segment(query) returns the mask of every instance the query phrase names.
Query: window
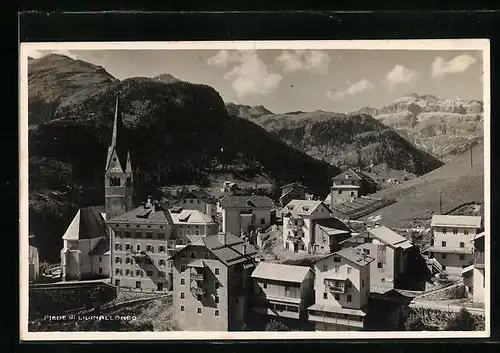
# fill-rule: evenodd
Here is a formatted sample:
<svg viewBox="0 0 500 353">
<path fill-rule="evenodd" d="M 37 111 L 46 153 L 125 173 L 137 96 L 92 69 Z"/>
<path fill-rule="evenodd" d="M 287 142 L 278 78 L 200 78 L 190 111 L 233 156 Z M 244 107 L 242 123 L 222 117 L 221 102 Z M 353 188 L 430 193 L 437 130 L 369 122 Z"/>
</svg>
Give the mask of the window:
<svg viewBox="0 0 500 353">
<path fill-rule="evenodd" d="M 131 238 L 132 236 L 131 237 L 131 232 L 129 231 L 127 231 L 123 234 L 125 234 L 125 238 Z"/>
<path fill-rule="evenodd" d="M 382 262 L 378 262 L 377 265 L 377 266 L 379 269 L 383 268 L 383 263 Z"/>
<path fill-rule="evenodd" d="M 384 283 L 385 282 L 385 278 L 381 278 L 381 282 Z"/>
<path fill-rule="evenodd" d="M 365 282 L 363 279 L 361 282 L 361 286 L 364 287 Z"/>
<path fill-rule="evenodd" d="M 219 289 L 220 284 L 218 283 L 220 282 L 215 281 L 214 283 L 214 287 L 216 290 Z"/>
<path fill-rule="evenodd" d="M 197 230 L 195 231 L 196 235 L 199 235 L 200 234 L 199 230 Z"/>
<path fill-rule="evenodd" d="M 135 287 L 136 289 L 140 289 L 141 287 L 141 281 L 136 281 Z"/>
<path fill-rule="evenodd" d="M 147 270 L 146 272 L 147 276 L 151 277 L 152 275 L 153 277 L 153 271 L 151 270 Z"/>
<path fill-rule="evenodd" d="M 183 292 L 180 293 L 180 298 L 183 299 L 185 299 L 185 293 Z"/>
<path fill-rule="evenodd" d="M 136 270 L 136 276 L 140 276 L 142 273 L 142 271 L 140 270 Z"/>
<path fill-rule="evenodd" d="M 464 248 L 465 245 L 464 242 L 460 242 L 460 248 Z"/>
<path fill-rule="evenodd" d="M 128 264 L 130 263 L 130 258 L 128 257 L 125 258 L 125 263 Z"/>
<path fill-rule="evenodd" d="M 337 265 L 334 266 L 334 271 L 337 272 L 339 272 L 339 266 Z"/>
<path fill-rule="evenodd" d="M 215 303 L 219 303 L 219 296 L 215 296 L 214 299 Z"/>
<path fill-rule="evenodd" d="M 115 250 L 121 250 L 122 249 L 122 245 L 120 243 L 116 243 L 115 246 Z"/>
<path fill-rule="evenodd" d="M 185 311 L 184 305 L 181 305 L 180 307 L 180 311 L 183 312 Z"/>
<path fill-rule="evenodd" d="M 352 286 L 351 282 L 349 281 L 347 281 L 346 286 L 347 288 L 351 288 Z"/>
<path fill-rule="evenodd" d="M 146 251 L 153 252 L 154 252 L 154 248 L 153 246 L 148 244 L 146 247 Z"/>
<path fill-rule="evenodd" d="M 446 266 L 444 264 L 442 267 L 443 271 L 447 270 L 446 269 Z"/>
<path fill-rule="evenodd" d="M 334 262 L 341 262 L 341 258 L 337 256 L 334 257 Z"/>
<path fill-rule="evenodd" d="M 103 270 L 101 266 L 99 269 L 99 274 L 102 274 L 103 272 Z"/>
<path fill-rule="evenodd" d="M 364 249 L 364 252 L 368 255 L 370 255 L 370 249 Z"/>
<path fill-rule="evenodd" d="M 118 286 L 116 287 L 120 286 L 120 281 L 121 280 L 117 279 L 115 281 L 115 286 Z"/>
<path fill-rule="evenodd" d="M 445 247 L 446 247 L 446 241 L 442 241 L 441 243 L 442 245 L 440 246 Z"/>
<path fill-rule="evenodd" d="M 180 281 L 181 285 L 185 285 L 185 279 L 183 278 L 182 277 Z"/>
<path fill-rule="evenodd" d="M 184 259 L 186 258 L 186 254 L 185 253 L 181 253 L 181 258 Z"/>
<path fill-rule="evenodd" d="M 140 243 L 139 245 L 138 243 L 136 247 L 137 251 L 140 251 L 141 249 Z"/>
<path fill-rule="evenodd" d="M 327 299 L 328 297 L 328 295 L 325 291 L 323 294 L 323 299 Z"/>
<path fill-rule="evenodd" d="M 219 316 L 219 310 L 216 309 L 214 313 L 216 315 L 214 316 Z"/>
<path fill-rule="evenodd" d="M 102 262 L 102 258 L 103 257 L 99 256 L 99 262 Z"/>
<path fill-rule="evenodd" d="M 338 190 L 338 193 L 339 195 L 342 194 L 342 190 Z"/>
<path fill-rule="evenodd" d="M 446 234 L 447 232 L 447 228 L 443 228 L 442 231 L 443 234 Z"/>
<path fill-rule="evenodd" d="M 352 269 L 352 268 L 348 266 L 347 269 L 347 273 L 350 274 Z"/>
<path fill-rule="evenodd" d="M 202 296 L 198 294 L 197 296 L 197 300 L 200 301 L 202 300 Z"/>
<path fill-rule="evenodd" d="M 116 268 L 115 273 L 117 275 L 121 274 L 120 273 L 120 269 L 118 268 Z"/>
<path fill-rule="evenodd" d="M 153 233 L 151 232 L 146 232 L 146 238 L 148 239 L 152 239 L 153 237 Z"/>
<path fill-rule="evenodd" d="M 335 293 L 334 296 L 335 300 L 340 300 L 340 294 L 339 293 Z"/>
<path fill-rule="evenodd" d="M 159 251 L 160 253 L 164 253 L 165 251 L 165 247 L 163 246 L 159 246 Z"/>
<path fill-rule="evenodd" d="M 182 264 L 181 263 L 180 270 L 182 272 L 184 272 L 186 269 L 186 265 Z"/>
<path fill-rule="evenodd" d="M 129 243 L 125 244 L 125 250 L 131 250 L 131 244 L 127 244 Z"/>
<path fill-rule="evenodd" d="M 352 296 L 351 295 L 347 295 L 347 302 L 351 302 L 352 300 Z"/>
<path fill-rule="evenodd" d="M 453 228 L 453 233 L 455 236 L 458 232 L 457 228 Z"/>
<path fill-rule="evenodd" d="M 215 268 L 215 275 L 219 275 L 220 273 L 219 268 Z"/>
<path fill-rule="evenodd" d="M 266 289 L 267 289 L 267 284 L 265 281 L 263 284 L 263 288 Z"/>
<path fill-rule="evenodd" d="M 447 255 L 446 253 L 442 253 L 441 257 L 442 259 L 446 259 Z"/>
<path fill-rule="evenodd" d="M 465 255 L 464 254 L 460 254 L 459 257 L 460 260 L 464 260 L 465 259 Z"/>
<path fill-rule="evenodd" d="M 165 266 L 166 263 L 164 259 L 160 259 L 159 261 L 159 265 L 161 266 Z"/>
<path fill-rule="evenodd" d="M 204 258 L 207 259 L 209 258 L 209 253 L 205 252 L 204 254 Z"/>
<path fill-rule="evenodd" d="M 265 224 L 265 219 L 263 218 L 260 219 L 260 224 L 263 225 Z"/>
<path fill-rule="evenodd" d="M 125 275 L 128 276 L 130 275 L 130 269 L 126 269 L 125 271 Z"/>
<path fill-rule="evenodd" d="M 350 196 L 353 197 L 354 197 L 354 193 L 355 192 L 351 191 Z"/>
<path fill-rule="evenodd" d="M 165 273 L 164 271 L 158 271 L 158 277 L 163 278 L 167 275 Z"/>
<path fill-rule="evenodd" d="M 122 261 L 121 257 L 116 257 L 115 259 L 115 263 L 122 263 Z"/>
<path fill-rule="evenodd" d="M 197 309 L 197 313 L 200 314 L 202 313 L 202 310 L 199 306 Z"/>
<path fill-rule="evenodd" d="M 147 228 L 151 228 L 151 225 L 147 225 Z"/>
<path fill-rule="evenodd" d="M 469 234 L 469 230 L 468 229 L 464 229 L 464 235 L 468 235 Z"/>
<path fill-rule="evenodd" d="M 191 252 L 190 254 L 190 258 L 193 259 L 197 258 L 196 257 L 196 253 L 195 252 Z"/>
</svg>

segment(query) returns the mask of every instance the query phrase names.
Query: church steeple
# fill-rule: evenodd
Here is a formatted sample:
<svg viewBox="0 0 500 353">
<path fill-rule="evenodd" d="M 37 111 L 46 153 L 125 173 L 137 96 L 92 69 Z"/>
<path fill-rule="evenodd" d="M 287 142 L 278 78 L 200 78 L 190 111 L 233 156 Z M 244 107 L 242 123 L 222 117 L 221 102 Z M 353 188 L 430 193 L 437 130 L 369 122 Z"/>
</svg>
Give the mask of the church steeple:
<svg viewBox="0 0 500 353">
<path fill-rule="evenodd" d="M 112 138 L 108 149 L 105 170 L 105 185 L 106 219 L 110 219 L 120 215 L 131 210 L 133 206 L 132 195 L 133 197 L 133 175 L 130 157 L 130 152 L 127 152 L 127 159 L 125 164 L 120 161 L 119 152 L 124 150 L 123 141 L 120 131 L 121 125 L 119 107 L 119 101 L 117 96 L 113 124 Z"/>
</svg>

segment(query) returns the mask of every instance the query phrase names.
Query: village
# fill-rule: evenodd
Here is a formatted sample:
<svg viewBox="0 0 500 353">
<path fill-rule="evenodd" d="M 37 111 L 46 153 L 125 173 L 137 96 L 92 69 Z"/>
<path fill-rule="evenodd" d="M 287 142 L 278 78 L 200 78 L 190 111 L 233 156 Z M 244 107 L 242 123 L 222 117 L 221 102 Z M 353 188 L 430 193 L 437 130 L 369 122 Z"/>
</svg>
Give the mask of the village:
<svg viewBox="0 0 500 353">
<path fill-rule="evenodd" d="M 333 178 L 328 198 L 320 199 L 298 182 L 282 185 L 280 198 L 274 200 L 258 193 L 242 194 L 234 181 L 226 180 L 217 191 L 194 187 L 169 188 L 162 197 L 134 200 L 134 172 L 129 154 L 121 161 L 117 152 L 119 109 L 117 99 L 112 140 L 108 150 L 105 168 L 105 206 L 81 207 L 63 235 L 60 264 L 41 269 L 35 246 L 30 246 L 29 266 L 30 286 L 36 289 L 87 286 L 93 283 L 104 283 L 117 291 L 171 295 L 171 309 L 178 331 L 227 331 L 262 330 L 271 325 L 297 330 L 335 331 L 404 330 L 409 316 L 433 311 L 450 315 L 464 310 L 483 321 L 485 296 L 484 227 L 482 217 L 434 213 L 429 226 L 418 229 L 392 229 L 384 224 L 384 220 L 370 215 L 394 201 L 371 197 L 378 187 L 376 181 L 361 170 L 349 168 Z M 432 329 L 431 319 L 422 314 L 416 327 Z M 420 232 L 426 235 L 424 243 L 413 244 L 410 232 Z"/>
</svg>

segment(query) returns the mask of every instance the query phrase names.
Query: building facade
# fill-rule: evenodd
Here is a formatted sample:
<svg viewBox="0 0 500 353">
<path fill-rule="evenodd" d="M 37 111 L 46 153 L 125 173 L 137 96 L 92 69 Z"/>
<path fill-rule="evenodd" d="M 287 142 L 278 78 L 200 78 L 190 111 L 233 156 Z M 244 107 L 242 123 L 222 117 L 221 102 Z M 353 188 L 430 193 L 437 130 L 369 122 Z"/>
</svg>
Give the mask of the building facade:
<svg viewBox="0 0 500 353">
<path fill-rule="evenodd" d="M 353 248 L 360 249 L 364 253 L 375 259 L 370 264 L 370 281 L 373 291 L 376 287 L 380 287 L 383 291 L 398 287 L 398 283 L 403 273 L 407 270 L 408 258 L 413 245 L 407 239 L 388 228 L 383 226 L 379 226 L 352 236 L 341 243 L 344 248 Z"/>
<path fill-rule="evenodd" d="M 288 251 L 307 253 L 313 253 L 316 251 L 315 244 L 315 224 L 321 221 L 326 222 L 335 222 L 341 230 L 349 229 L 341 222 L 334 219 L 329 208 L 322 201 L 304 200 L 291 200 L 281 211 L 283 219 L 283 229 L 282 238 L 283 250 Z M 326 240 L 322 250 L 326 251 Z M 321 243 L 318 248 L 321 249 Z M 331 218 L 331 221 L 326 220 Z"/>
<path fill-rule="evenodd" d="M 485 299 L 485 261 L 484 257 L 485 249 L 485 233 L 483 232 L 477 234 L 472 241 L 474 247 L 473 252 L 473 264 L 462 270 L 462 275 L 464 280 L 464 284 L 468 290 L 469 296 L 472 296 L 474 303 L 484 303 Z"/>
<path fill-rule="evenodd" d="M 254 247 L 229 233 L 221 233 L 213 236 L 199 237 L 174 255 L 171 259 L 173 260 L 173 305 L 176 324 L 180 330 L 193 331 L 236 331 L 241 330 L 246 320 L 249 308 L 247 297 L 251 290 L 250 276 L 255 266 L 254 259 L 256 252 Z"/>
<path fill-rule="evenodd" d="M 271 210 L 273 209 L 274 205 L 273 201 L 267 196 L 236 196 L 232 195 L 224 197 L 220 201 L 220 205 L 222 216 L 222 232 L 228 232 L 237 235 L 249 232 L 254 229 L 267 229 L 271 224 Z"/>
<path fill-rule="evenodd" d="M 313 303 L 314 297 L 314 277 L 309 267 L 303 266 L 297 266 L 260 262 L 251 275 L 253 282 L 253 295 L 251 307 L 256 314 L 297 320 L 307 320 L 307 307 Z"/>
<path fill-rule="evenodd" d="M 332 179 L 332 185 L 330 195 L 330 204 L 346 202 L 350 202 L 359 197 L 376 192 L 377 188 L 376 182 L 370 177 L 361 171 L 350 168 Z"/>
<path fill-rule="evenodd" d="M 358 249 L 348 248 L 327 255 L 314 262 L 315 281 L 314 279 L 315 303 L 308 308 L 309 316 L 309 321 L 313 322 L 317 331 L 363 331 L 370 289 L 370 272 L 369 265 L 374 259 Z"/>
<path fill-rule="evenodd" d="M 445 215 L 434 215 L 431 222 L 432 236 L 431 245 L 429 249 L 431 258 L 435 258 L 441 265 L 444 271 L 451 277 L 460 277 L 462 270 L 473 263 L 473 246 L 471 242 L 475 235 L 481 232 L 482 221 L 481 217 Z"/>
<path fill-rule="evenodd" d="M 281 187 L 281 195 L 279 199 L 279 204 L 281 208 L 285 207 L 289 202 L 295 199 L 296 200 L 306 199 L 307 188 L 301 184 L 295 183 L 291 183 Z"/>
</svg>

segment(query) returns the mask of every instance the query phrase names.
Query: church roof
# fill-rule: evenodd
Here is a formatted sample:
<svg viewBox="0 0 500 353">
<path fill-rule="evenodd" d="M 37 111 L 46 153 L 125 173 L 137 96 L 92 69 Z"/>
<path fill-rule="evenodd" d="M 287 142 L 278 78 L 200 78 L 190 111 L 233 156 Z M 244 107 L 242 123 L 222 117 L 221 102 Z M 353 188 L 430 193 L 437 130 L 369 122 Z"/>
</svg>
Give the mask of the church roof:
<svg viewBox="0 0 500 353">
<path fill-rule="evenodd" d="M 114 217 L 107 222 L 125 222 L 137 224 L 137 223 L 142 224 L 152 223 L 157 224 L 173 224 L 173 220 L 167 208 L 163 206 L 157 206 L 153 205 L 149 206 L 143 205 L 121 215 Z"/>
<path fill-rule="evenodd" d="M 63 240 L 74 240 L 91 239 L 101 237 L 108 237 L 109 231 L 106 222 L 102 216 L 104 210 L 102 206 L 92 206 L 79 209 L 63 236 Z"/>
</svg>

